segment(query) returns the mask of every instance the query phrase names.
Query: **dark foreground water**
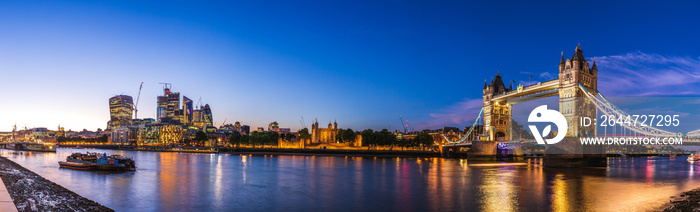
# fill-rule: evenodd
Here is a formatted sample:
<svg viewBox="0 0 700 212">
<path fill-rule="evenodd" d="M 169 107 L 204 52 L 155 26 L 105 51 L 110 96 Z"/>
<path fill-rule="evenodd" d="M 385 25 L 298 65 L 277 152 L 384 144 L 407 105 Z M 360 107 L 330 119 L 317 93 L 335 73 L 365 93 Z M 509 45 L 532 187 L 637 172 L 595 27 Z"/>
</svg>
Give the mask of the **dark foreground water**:
<svg viewBox="0 0 700 212">
<path fill-rule="evenodd" d="M 581 168 L 559 169 L 542 167 L 540 159 L 503 163 L 480 163 L 456 159 L 424 158 L 381 158 L 302 156 L 283 155 L 279 156 L 140 152 L 131 151 L 60 149 L 55 153 L 16 152 L 2 149 L 0 154 L 49 179 L 83 196 L 119 211 L 222 211 L 226 210 L 253 211 L 461 211 L 469 210 L 496 211 L 631 211 L 642 211 L 659 209 L 669 201 L 669 197 L 700 186 L 700 164 L 688 163 L 685 157 L 661 158 L 609 159 L 609 168 Z M 80 151 L 91 151 L 132 156 L 137 162 L 137 171 L 118 173 L 70 170 L 59 168 L 57 163 L 71 153 Z"/>
</svg>

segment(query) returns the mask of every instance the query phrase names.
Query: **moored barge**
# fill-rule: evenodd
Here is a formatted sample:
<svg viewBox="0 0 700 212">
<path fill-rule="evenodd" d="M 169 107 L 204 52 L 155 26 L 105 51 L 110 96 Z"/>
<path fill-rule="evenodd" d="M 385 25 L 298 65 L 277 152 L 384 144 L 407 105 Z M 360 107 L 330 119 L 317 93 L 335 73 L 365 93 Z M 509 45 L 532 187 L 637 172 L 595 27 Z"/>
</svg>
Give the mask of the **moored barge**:
<svg viewBox="0 0 700 212">
<path fill-rule="evenodd" d="M 87 154 L 79 153 L 74 153 L 67 157 L 65 162 L 59 162 L 60 166 L 66 168 L 72 168 L 68 166 L 74 165 L 78 163 L 84 165 L 79 167 L 82 170 L 89 170 L 96 169 L 100 170 L 117 171 L 135 171 L 136 166 L 134 160 L 130 158 L 117 155 L 108 155 L 105 153 L 100 154 L 96 153 L 92 153 L 88 152 Z M 70 164 L 66 163 L 70 162 Z"/>
<path fill-rule="evenodd" d="M 96 168 L 96 166 L 95 164 L 87 163 L 76 162 L 66 161 L 58 161 L 59 165 L 61 168 L 65 168 L 79 170 L 91 170 Z"/>
</svg>

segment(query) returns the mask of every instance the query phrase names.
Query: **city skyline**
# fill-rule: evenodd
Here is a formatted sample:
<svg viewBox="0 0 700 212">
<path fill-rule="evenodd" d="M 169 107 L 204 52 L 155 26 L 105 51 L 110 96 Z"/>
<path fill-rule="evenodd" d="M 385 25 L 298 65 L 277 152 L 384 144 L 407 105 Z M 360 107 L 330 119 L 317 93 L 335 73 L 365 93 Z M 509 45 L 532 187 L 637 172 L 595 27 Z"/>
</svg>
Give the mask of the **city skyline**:
<svg viewBox="0 0 700 212">
<path fill-rule="evenodd" d="M 59 125 L 74 131 L 105 129 L 109 120 L 109 98 L 122 94 L 136 98 L 140 82 L 144 82 L 139 105 L 139 118 L 156 118 L 157 98 L 162 92 L 161 82 L 173 83 L 172 89 L 195 101 L 210 105 L 216 125 L 238 121 L 253 128 L 266 126 L 273 121 L 294 130 L 301 128 L 299 121 L 303 115 L 307 126 L 317 117 L 320 123 L 337 120 L 340 128 L 365 129 L 399 128 L 399 114 L 410 121 L 416 130 L 445 126 L 462 127 L 470 125 L 481 107 L 481 89 L 483 82 L 500 73 L 505 81 L 526 84 L 555 78 L 561 51 L 568 58 L 579 42 L 590 61 L 595 56 L 601 74 L 599 90 L 611 96 L 699 96 L 700 64 L 693 36 L 699 29 L 692 27 L 697 5 L 671 6 L 642 2 L 633 4 L 622 2 L 580 5 L 557 1 L 546 6 L 512 2 L 508 4 L 460 2 L 447 2 L 424 5 L 417 3 L 396 4 L 377 2 L 372 4 L 315 2 L 269 5 L 258 3 L 215 3 L 193 5 L 181 2 L 169 4 L 125 2 L 84 2 L 80 6 L 59 2 L 43 5 L 9 1 L 0 3 L 0 25 L 5 33 L 0 34 L 0 72 L 5 80 L 0 86 L 8 101 L 0 107 L 0 131 L 11 131 L 13 125 L 54 129 Z M 574 5 L 579 14 L 595 10 L 596 16 L 568 15 Z M 522 34 L 516 32 L 525 28 L 541 29 Z M 674 39 L 657 39 L 664 34 L 675 34 Z"/>
</svg>

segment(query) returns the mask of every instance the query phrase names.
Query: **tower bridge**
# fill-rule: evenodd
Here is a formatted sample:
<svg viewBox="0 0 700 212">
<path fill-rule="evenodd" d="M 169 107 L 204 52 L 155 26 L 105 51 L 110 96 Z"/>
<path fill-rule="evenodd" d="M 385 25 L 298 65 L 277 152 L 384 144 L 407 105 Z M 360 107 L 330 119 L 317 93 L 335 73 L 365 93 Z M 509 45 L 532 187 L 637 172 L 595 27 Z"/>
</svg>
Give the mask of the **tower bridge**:
<svg viewBox="0 0 700 212">
<path fill-rule="evenodd" d="M 599 166 L 604 163 L 605 155 L 566 154 L 574 150 L 580 151 L 582 147 L 577 138 L 597 135 L 595 125 L 585 126 L 580 126 L 576 124 L 581 117 L 597 117 L 598 109 L 607 115 L 617 117 L 629 115 L 614 105 L 597 90 L 598 76 L 598 69 L 594 59 L 591 65 L 583 55 L 580 45 L 575 48 L 574 54 L 569 58 L 565 58 L 563 51 L 558 67 L 558 78 L 525 86 L 521 85 L 514 89 L 511 83 L 507 88 L 499 73 L 492 80 L 490 84 L 485 82 L 483 89 L 483 107 L 470 129 L 459 139 L 455 141 L 445 137 L 447 141 L 451 143 L 442 147 L 443 152 L 457 153 L 468 149 L 468 156 L 494 158 L 498 149 L 519 147 L 522 143 L 534 143 L 534 139 L 524 140 L 513 139 L 513 132 L 512 109 L 515 104 L 552 96 L 559 96 L 559 111 L 565 118 L 568 125 L 566 133 L 563 147 L 559 143 L 557 152 L 561 152 L 564 154 L 545 154 L 545 165 L 558 166 Z M 675 136 L 678 134 L 662 130 L 649 126 L 638 126 L 624 126 L 629 130 L 644 136 Z M 466 141 L 483 114 L 484 129 L 483 140 L 473 141 Z M 700 145 L 697 139 L 700 135 L 700 129 L 686 133 L 690 145 Z M 552 145 L 548 145 L 547 152 Z"/>
<path fill-rule="evenodd" d="M 593 117 L 596 113 L 595 104 L 587 99 L 585 94 L 578 88 L 579 84 L 589 91 L 597 91 L 598 70 L 595 61 L 590 65 L 583 55 L 581 47 L 577 46 L 572 58 L 565 59 L 562 53 L 558 69 L 558 79 L 533 84 L 526 87 L 520 86 L 516 89 L 512 89 L 512 83 L 507 89 L 498 73 L 489 85 L 485 83 L 483 91 L 484 128 L 489 141 L 506 141 L 512 139 L 512 108 L 513 104 L 519 103 L 551 96 L 559 96 L 559 108 L 569 124 L 566 136 L 571 137 L 576 137 L 580 135 L 595 134 L 595 127 L 581 127 L 573 124 L 582 116 Z"/>
</svg>

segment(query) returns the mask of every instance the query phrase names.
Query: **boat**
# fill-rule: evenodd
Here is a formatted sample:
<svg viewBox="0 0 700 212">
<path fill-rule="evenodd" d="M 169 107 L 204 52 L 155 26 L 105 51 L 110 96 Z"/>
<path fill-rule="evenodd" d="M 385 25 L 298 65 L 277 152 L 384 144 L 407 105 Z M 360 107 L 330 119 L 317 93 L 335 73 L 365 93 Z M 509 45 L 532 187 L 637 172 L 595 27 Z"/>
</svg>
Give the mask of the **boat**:
<svg viewBox="0 0 700 212">
<path fill-rule="evenodd" d="M 49 152 L 56 152 L 56 148 L 54 148 L 54 145 L 37 143 L 27 143 L 23 145 L 21 150 L 30 151 Z"/>
<path fill-rule="evenodd" d="M 55 145 L 54 145 L 47 143 L 38 143 L 22 142 L 18 142 L 16 143 L 10 143 L 5 145 L 6 150 L 7 149 L 21 151 L 28 151 L 47 152 L 56 152 L 56 150 Z"/>
<path fill-rule="evenodd" d="M 86 163 L 95 163 L 95 162 L 97 159 L 97 153 L 93 153 L 87 152 L 87 154 L 79 153 L 74 153 L 69 156 L 67 156 L 66 160 L 68 161 Z"/>
<path fill-rule="evenodd" d="M 5 144 L 4 147 L 6 149 L 12 150 L 16 150 L 16 147 L 14 143 L 7 143 L 9 144 Z"/>
<path fill-rule="evenodd" d="M 98 157 L 96 161 L 97 169 L 104 170 L 127 171 L 135 171 L 136 166 L 134 161 L 130 158 L 123 157 L 119 155 L 113 155 L 107 156 L 105 152 L 102 156 Z"/>
<path fill-rule="evenodd" d="M 689 155 L 687 159 L 687 161 L 692 162 L 700 161 L 700 155 L 698 155 L 692 154 L 694 155 Z"/>
<path fill-rule="evenodd" d="M 92 153 L 88 152 L 87 154 L 79 153 L 74 153 L 69 156 L 67 156 L 66 161 L 69 162 L 80 163 L 94 165 L 95 169 L 103 170 L 118 171 L 135 171 L 135 162 L 132 158 L 124 157 L 120 155 L 108 155 L 105 153 L 100 154 L 96 153 Z"/>
<path fill-rule="evenodd" d="M 59 163 L 60 168 L 65 168 L 79 170 L 91 170 L 96 168 L 96 165 L 93 163 L 82 163 L 80 162 L 62 161 L 57 162 Z"/>
</svg>

